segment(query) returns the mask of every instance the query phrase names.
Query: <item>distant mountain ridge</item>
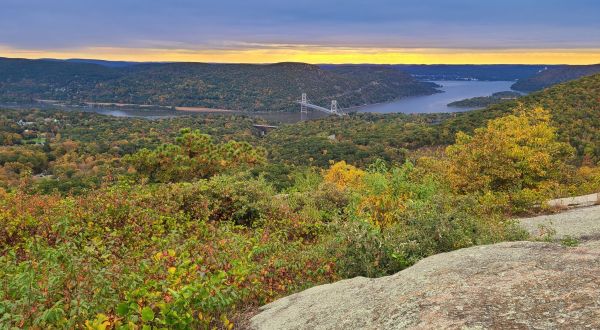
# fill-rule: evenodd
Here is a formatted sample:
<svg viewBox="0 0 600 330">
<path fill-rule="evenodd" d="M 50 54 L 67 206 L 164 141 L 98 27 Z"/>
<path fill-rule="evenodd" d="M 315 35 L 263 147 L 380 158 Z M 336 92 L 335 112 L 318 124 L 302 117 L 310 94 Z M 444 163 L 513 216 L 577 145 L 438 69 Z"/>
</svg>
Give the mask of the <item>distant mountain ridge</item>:
<svg viewBox="0 0 600 330">
<path fill-rule="evenodd" d="M 303 92 L 307 93 L 311 101 L 327 107 L 331 99 L 337 99 L 341 107 L 347 107 L 388 101 L 407 96 L 432 94 L 437 92 L 435 85 L 418 81 L 408 74 L 390 67 L 367 67 L 339 66 L 330 70 L 324 70 L 318 66 L 302 63 L 281 63 L 261 65 L 253 64 L 155 63 L 110 62 L 91 60 L 33 60 L 0 58 L 0 101 L 25 102 L 37 99 L 50 99 L 71 102 L 100 102 L 178 106 L 199 106 L 203 107 L 255 111 L 270 111 L 293 110 L 297 108 L 294 102 Z"/>
<path fill-rule="evenodd" d="M 421 80 L 472 80 L 495 81 L 513 81 L 524 78 L 530 77 L 546 67 L 545 65 L 507 65 L 503 64 L 491 65 L 448 65 L 444 64 L 422 65 L 418 64 L 414 65 L 384 65 L 362 64 L 357 64 L 356 67 L 391 67 L 408 73 Z M 334 69 L 337 65 L 320 65 L 325 69 Z"/>
<path fill-rule="evenodd" d="M 434 80 L 463 80 L 468 79 L 490 81 L 510 81 L 529 77 L 535 74 L 546 66 L 542 65 L 513 65 L 499 64 L 497 65 L 396 65 L 395 67 L 411 74 L 416 77 Z"/>
<path fill-rule="evenodd" d="M 571 80 L 577 79 L 582 77 L 600 73 L 600 64 L 594 65 L 568 65 L 549 67 L 542 70 L 531 77 L 519 79 L 511 88 L 517 90 L 527 92 L 537 91 L 556 84 Z"/>
<path fill-rule="evenodd" d="M 143 62 L 121 61 L 96 60 L 94 59 L 67 59 L 66 62 L 77 63 L 85 63 L 96 64 L 104 66 L 113 68 L 117 68 L 126 67 L 143 63 Z"/>
</svg>

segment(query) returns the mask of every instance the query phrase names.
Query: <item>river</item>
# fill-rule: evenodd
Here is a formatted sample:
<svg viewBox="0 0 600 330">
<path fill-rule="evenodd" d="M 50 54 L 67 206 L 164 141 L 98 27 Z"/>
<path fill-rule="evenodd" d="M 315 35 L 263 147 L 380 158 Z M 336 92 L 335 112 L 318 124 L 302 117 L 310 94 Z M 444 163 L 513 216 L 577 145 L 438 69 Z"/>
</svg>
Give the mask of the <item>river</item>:
<svg viewBox="0 0 600 330">
<path fill-rule="evenodd" d="M 442 86 L 443 93 L 439 93 L 426 96 L 417 96 L 405 98 L 391 102 L 364 106 L 357 109 L 358 112 L 391 113 L 431 113 L 454 112 L 473 110 L 475 108 L 456 108 L 446 106 L 452 102 L 474 97 L 483 96 L 489 96 L 494 93 L 504 91 L 511 91 L 510 87 L 515 81 L 432 81 Z"/>
<path fill-rule="evenodd" d="M 390 102 L 363 106 L 349 109 L 353 112 L 388 113 L 430 113 L 455 112 L 473 110 L 473 108 L 457 108 L 447 107 L 448 103 L 468 98 L 480 96 L 488 96 L 496 92 L 509 90 L 514 81 L 432 81 L 440 85 L 443 92 L 430 95 L 409 97 Z M 92 112 L 118 117 L 140 117 L 150 119 L 168 118 L 193 114 L 203 114 L 198 112 L 151 109 L 129 109 L 122 107 L 115 108 L 107 107 L 58 107 L 65 110 Z M 219 113 L 224 115 L 239 114 L 261 117 L 270 121 L 288 123 L 300 121 L 300 112 L 271 112 L 263 113 L 232 111 Z M 314 119 L 327 116 L 327 114 L 316 111 L 309 111 L 308 119 Z M 53 105 L 36 104 L 18 107 L 58 108 Z M 14 108 L 15 106 L 4 105 Z"/>
</svg>

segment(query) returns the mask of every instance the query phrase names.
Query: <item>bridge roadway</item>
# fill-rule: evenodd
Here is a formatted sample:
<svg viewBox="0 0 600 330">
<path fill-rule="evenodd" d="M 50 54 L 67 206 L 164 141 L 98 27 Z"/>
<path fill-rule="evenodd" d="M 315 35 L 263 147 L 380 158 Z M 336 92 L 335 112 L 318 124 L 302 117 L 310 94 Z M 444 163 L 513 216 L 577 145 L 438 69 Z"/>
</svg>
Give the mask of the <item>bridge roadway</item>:
<svg viewBox="0 0 600 330">
<path fill-rule="evenodd" d="M 301 101 L 295 101 L 302 106 L 316 110 L 324 112 L 330 114 L 334 114 L 339 116 L 343 116 L 347 114 L 341 111 L 337 107 L 337 103 L 334 102 L 335 106 L 332 106 L 332 109 L 330 109 L 316 105 L 307 102 Z"/>
<path fill-rule="evenodd" d="M 300 101 L 298 101 L 298 103 L 307 107 L 310 108 L 324 112 L 332 114 L 333 113 L 332 110 L 327 108 L 312 104 L 308 103 L 304 103 Z"/>
</svg>

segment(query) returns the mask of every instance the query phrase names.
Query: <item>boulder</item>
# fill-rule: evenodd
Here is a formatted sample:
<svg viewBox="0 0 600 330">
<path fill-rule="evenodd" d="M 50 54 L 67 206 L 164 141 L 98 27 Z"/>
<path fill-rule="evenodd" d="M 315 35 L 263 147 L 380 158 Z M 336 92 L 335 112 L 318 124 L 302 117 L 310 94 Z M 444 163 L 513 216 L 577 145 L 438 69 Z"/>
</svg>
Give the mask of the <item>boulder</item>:
<svg viewBox="0 0 600 330">
<path fill-rule="evenodd" d="M 255 329 L 427 329 L 585 329 L 600 328 L 600 241 L 588 241 L 576 247 L 566 247 L 556 243 L 530 242 L 511 242 L 467 248 L 429 257 L 394 275 L 375 279 L 357 278 L 315 287 L 281 299 L 262 307 L 259 314 L 252 318 L 250 328 Z"/>
<path fill-rule="evenodd" d="M 518 219 L 522 227 L 528 231 L 535 238 L 540 238 L 544 237 L 558 239 L 563 239 L 568 237 L 585 240 L 592 240 L 600 238 L 600 206 L 591 206 L 593 207 L 576 208 L 562 213 L 547 215 L 542 215 L 534 217 Z"/>
<path fill-rule="evenodd" d="M 558 208 L 564 208 L 583 207 L 597 205 L 600 203 L 600 193 L 595 193 L 593 194 L 585 195 L 583 196 L 569 197 L 551 200 L 546 202 L 549 207 Z"/>
</svg>

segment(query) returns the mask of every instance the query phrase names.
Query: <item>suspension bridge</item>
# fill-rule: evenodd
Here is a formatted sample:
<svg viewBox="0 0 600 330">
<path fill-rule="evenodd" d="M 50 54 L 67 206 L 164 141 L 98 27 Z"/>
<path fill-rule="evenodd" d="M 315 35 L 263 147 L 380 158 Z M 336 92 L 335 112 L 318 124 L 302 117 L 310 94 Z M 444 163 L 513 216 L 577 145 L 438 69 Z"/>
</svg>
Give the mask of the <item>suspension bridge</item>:
<svg viewBox="0 0 600 330">
<path fill-rule="evenodd" d="M 301 121 L 306 120 L 308 115 L 308 109 L 312 109 L 326 113 L 332 115 L 343 116 L 347 116 L 347 113 L 342 110 L 338 105 L 337 100 L 332 100 L 330 108 L 327 108 L 310 103 L 307 97 L 307 93 L 302 93 L 301 99 L 296 101 L 296 103 L 300 104 L 301 116 Z M 279 127 L 278 126 L 261 124 L 255 124 L 252 126 L 259 131 L 261 136 L 265 135 L 270 131 Z"/>
<path fill-rule="evenodd" d="M 300 104 L 301 119 L 303 120 L 306 119 L 308 112 L 308 108 L 320 111 L 332 115 L 343 116 L 347 115 L 342 109 L 338 107 L 338 104 L 336 100 L 332 100 L 330 108 L 327 108 L 312 104 L 309 101 L 306 93 L 302 93 L 301 99 L 295 102 Z"/>
</svg>

